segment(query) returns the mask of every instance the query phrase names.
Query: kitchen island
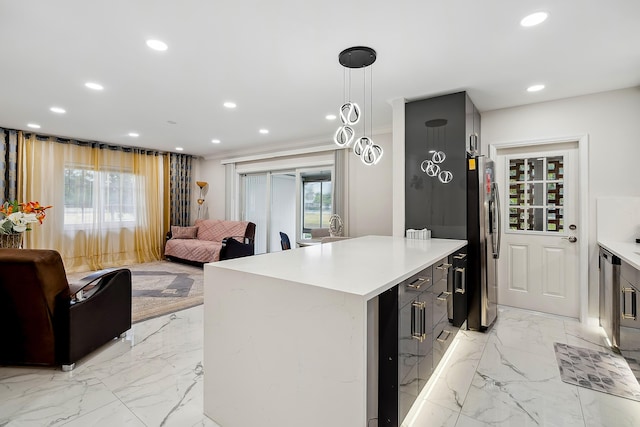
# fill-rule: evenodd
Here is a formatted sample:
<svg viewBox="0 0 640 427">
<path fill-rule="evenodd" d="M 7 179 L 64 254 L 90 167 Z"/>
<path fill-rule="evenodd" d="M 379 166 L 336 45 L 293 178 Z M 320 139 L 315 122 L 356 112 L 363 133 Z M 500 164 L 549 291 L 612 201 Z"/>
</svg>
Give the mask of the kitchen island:
<svg viewBox="0 0 640 427">
<path fill-rule="evenodd" d="M 384 236 L 367 236 L 337 242 L 225 261 L 205 265 L 204 340 L 204 413 L 222 427 L 267 426 L 367 426 L 370 419 L 375 418 L 377 407 L 377 296 L 466 245 L 466 241 L 445 239 L 415 240 Z"/>
</svg>

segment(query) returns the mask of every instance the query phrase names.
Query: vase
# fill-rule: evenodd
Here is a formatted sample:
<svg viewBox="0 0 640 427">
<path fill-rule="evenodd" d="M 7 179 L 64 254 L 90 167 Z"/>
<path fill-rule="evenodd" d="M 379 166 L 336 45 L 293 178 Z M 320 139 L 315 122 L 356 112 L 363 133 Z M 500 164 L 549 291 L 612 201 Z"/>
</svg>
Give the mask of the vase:
<svg viewBox="0 0 640 427">
<path fill-rule="evenodd" d="M 0 248 L 21 248 L 22 245 L 23 233 L 14 233 L 10 234 L 0 234 Z"/>
</svg>

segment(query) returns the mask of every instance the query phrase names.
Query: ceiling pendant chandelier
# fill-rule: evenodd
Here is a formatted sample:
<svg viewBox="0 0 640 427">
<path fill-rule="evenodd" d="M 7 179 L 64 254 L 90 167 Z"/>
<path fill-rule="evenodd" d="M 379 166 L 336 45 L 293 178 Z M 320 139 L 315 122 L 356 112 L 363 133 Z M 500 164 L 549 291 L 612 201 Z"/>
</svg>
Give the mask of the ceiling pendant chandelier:
<svg viewBox="0 0 640 427">
<path fill-rule="evenodd" d="M 376 59 L 376 52 L 372 48 L 359 46 L 346 49 L 339 54 L 339 62 L 345 69 L 344 80 L 344 95 L 345 101 L 340 108 L 339 115 L 342 125 L 335 132 L 334 141 L 339 147 L 348 148 L 355 139 L 355 132 L 353 128 L 360 120 L 364 116 L 363 135 L 356 140 L 353 147 L 354 153 L 359 156 L 364 165 L 372 165 L 378 163 L 382 157 L 383 151 L 381 147 L 373 142 L 371 135 L 371 117 L 369 121 L 369 136 L 367 136 L 366 107 L 367 101 L 366 97 L 367 89 L 366 72 L 365 68 L 374 63 Z M 360 106 L 351 100 L 351 69 L 363 68 L 364 100 L 365 113 L 361 112 Z M 371 72 L 370 71 L 369 86 L 369 113 L 371 116 L 372 94 Z M 347 68 L 349 69 L 347 78 Z"/>
</svg>

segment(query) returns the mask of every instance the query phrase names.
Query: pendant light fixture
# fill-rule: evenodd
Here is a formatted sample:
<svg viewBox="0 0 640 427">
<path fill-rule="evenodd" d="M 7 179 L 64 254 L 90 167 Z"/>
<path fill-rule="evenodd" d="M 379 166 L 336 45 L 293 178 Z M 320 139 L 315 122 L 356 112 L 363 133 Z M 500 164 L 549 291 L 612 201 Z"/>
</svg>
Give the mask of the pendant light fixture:
<svg viewBox="0 0 640 427">
<path fill-rule="evenodd" d="M 355 131 L 353 127 L 363 116 L 363 136 L 356 139 L 353 148 L 355 154 L 359 156 L 365 165 L 372 165 L 378 163 L 382 157 L 383 151 L 381 147 L 373 142 L 371 135 L 371 116 L 369 120 L 369 136 L 367 136 L 367 121 L 366 117 L 367 95 L 367 89 L 366 68 L 376 61 L 376 51 L 369 47 L 357 46 L 343 50 L 339 55 L 339 63 L 345 68 L 344 77 L 344 102 L 340 108 L 339 115 L 342 125 L 337 130 L 334 136 L 334 142 L 339 146 L 344 148 L 349 147 L 355 138 Z M 364 89 L 363 112 L 358 104 L 352 101 L 351 94 L 351 69 L 363 68 L 363 81 Z M 370 70 L 369 77 L 369 115 L 371 115 L 372 97 L 372 74 Z"/>
</svg>

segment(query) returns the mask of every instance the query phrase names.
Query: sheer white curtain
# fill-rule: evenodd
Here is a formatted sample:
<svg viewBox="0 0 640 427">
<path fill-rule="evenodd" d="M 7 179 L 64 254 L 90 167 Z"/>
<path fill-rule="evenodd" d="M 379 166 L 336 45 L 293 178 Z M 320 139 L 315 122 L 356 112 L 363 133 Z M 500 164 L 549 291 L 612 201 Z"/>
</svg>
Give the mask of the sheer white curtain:
<svg viewBox="0 0 640 427">
<path fill-rule="evenodd" d="M 276 252 L 281 250 L 281 239 L 279 233 L 283 232 L 288 235 L 292 248 L 296 247 L 296 178 L 294 173 L 288 174 L 277 174 L 271 174 L 270 210 L 269 245 L 269 252 Z"/>
<path fill-rule="evenodd" d="M 255 253 L 259 254 L 267 252 L 267 186 L 267 173 L 244 175 L 243 180 L 243 219 L 256 223 L 256 230 L 254 246 Z"/>
<path fill-rule="evenodd" d="M 39 138 L 34 135 L 28 135 L 22 141 L 20 164 L 19 192 L 23 201 L 38 201 L 44 205 L 53 205 L 43 225 L 37 225 L 25 237 L 26 247 L 54 249 L 61 253 L 67 271 L 94 270 L 109 267 L 161 259 L 164 242 L 165 192 L 165 174 L 163 166 L 163 156 L 128 149 L 104 148 L 91 144 L 62 143 L 53 138 Z"/>
</svg>

